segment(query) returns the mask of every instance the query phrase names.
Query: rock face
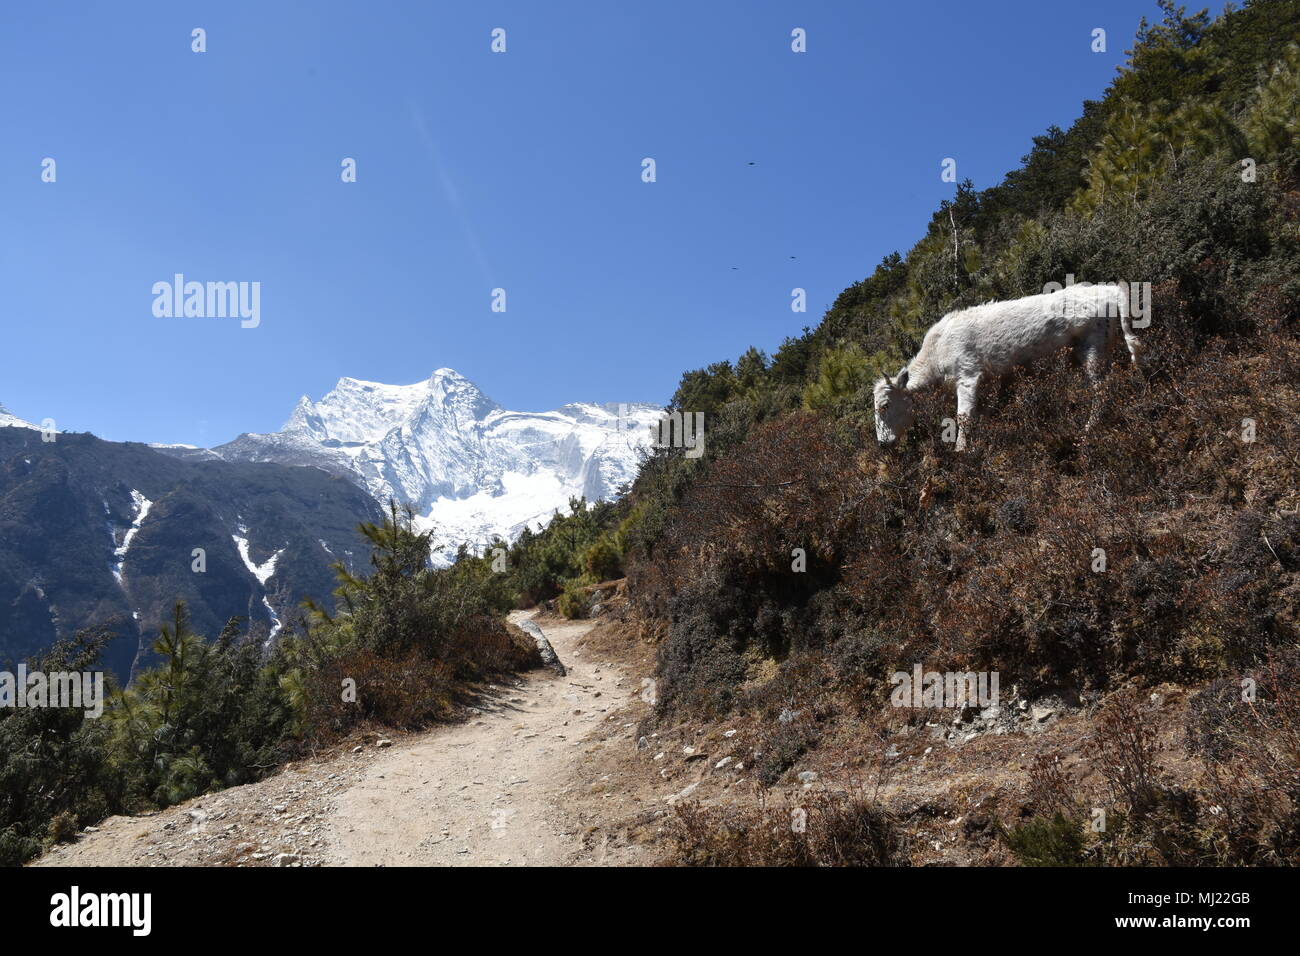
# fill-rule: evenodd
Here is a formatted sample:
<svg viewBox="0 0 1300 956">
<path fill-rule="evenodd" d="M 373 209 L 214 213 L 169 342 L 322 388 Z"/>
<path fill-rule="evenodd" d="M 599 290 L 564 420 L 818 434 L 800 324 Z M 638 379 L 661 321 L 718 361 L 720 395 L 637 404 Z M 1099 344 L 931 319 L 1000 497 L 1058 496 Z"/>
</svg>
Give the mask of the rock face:
<svg viewBox="0 0 1300 956">
<path fill-rule="evenodd" d="M 103 626 L 116 636 L 106 650 L 106 665 L 123 679 L 143 658 L 176 599 L 187 602 L 195 630 L 211 639 L 236 614 L 272 637 L 306 595 L 328 602 L 336 582 L 329 564 L 338 560 L 361 569 L 370 551 L 356 529 L 359 522 L 381 520 L 376 501 L 350 482 L 313 469 L 222 461 L 187 461 L 163 455 L 143 444 L 105 442 L 91 435 L 62 433 L 49 442 L 33 427 L 0 427 L 0 666 L 22 660 L 87 626 Z"/>
<path fill-rule="evenodd" d="M 633 479 L 661 409 L 649 404 L 571 404 L 549 412 L 531 413 L 505 410 L 457 372 L 443 367 L 425 381 L 410 385 L 388 385 L 343 377 L 319 402 L 303 395 L 279 433 L 247 434 L 212 450 L 226 460 L 311 465 L 355 481 L 383 504 L 390 498 L 409 504 L 451 553 L 461 543 L 482 545 L 498 536 L 511 541 L 525 528 L 543 523 L 557 510 L 566 511 L 570 498 L 604 499 Z"/>
</svg>

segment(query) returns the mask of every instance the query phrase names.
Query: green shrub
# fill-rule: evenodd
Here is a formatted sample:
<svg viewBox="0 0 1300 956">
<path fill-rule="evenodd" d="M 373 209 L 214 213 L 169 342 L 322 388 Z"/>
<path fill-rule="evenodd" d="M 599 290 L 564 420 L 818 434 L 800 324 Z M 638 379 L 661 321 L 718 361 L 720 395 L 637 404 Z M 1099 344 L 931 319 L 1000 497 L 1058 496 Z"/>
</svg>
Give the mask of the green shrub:
<svg viewBox="0 0 1300 956">
<path fill-rule="evenodd" d="M 586 575 L 595 581 L 621 576 L 622 548 L 620 526 L 629 516 L 630 504 L 624 500 L 591 504 L 582 499 L 571 499 L 569 515 L 556 514 L 542 531 L 524 530 L 509 550 L 509 586 L 519 607 L 526 607 L 561 595 L 570 580 Z"/>
<path fill-rule="evenodd" d="M 582 558 L 583 569 L 587 577 L 596 582 L 606 581 L 622 576 L 622 553 L 608 533 L 601 535 L 591 547 L 587 549 Z"/>
<path fill-rule="evenodd" d="M 1077 866 L 1088 865 L 1085 856 L 1086 842 L 1083 825 L 1080 821 L 1068 818 L 1057 812 L 1051 819 L 1036 817 L 1016 826 L 1004 835 L 1005 841 L 1021 866 Z"/>
<path fill-rule="evenodd" d="M 27 861 L 41 852 L 41 843 L 32 837 L 23 835 L 17 826 L 12 826 L 0 831 L 0 866 L 20 866 Z"/>
<path fill-rule="evenodd" d="M 565 588 L 556 600 L 556 606 L 560 613 L 567 618 L 574 619 L 585 617 L 589 611 L 590 601 L 586 586 L 582 583 L 582 579 L 574 579 L 566 583 Z"/>
</svg>

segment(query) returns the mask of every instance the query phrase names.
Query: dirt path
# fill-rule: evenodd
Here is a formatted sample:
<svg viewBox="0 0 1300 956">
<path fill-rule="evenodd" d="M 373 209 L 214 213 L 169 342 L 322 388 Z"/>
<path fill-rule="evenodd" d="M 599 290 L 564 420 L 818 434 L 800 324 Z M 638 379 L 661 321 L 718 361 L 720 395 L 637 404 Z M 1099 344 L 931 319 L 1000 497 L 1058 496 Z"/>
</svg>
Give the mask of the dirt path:
<svg viewBox="0 0 1300 956">
<path fill-rule="evenodd" d="M 567 863 L 579 847 L 577 827 L 564 813 L 564 796 L 577 784 L 577 742 L 604 723 L 613 734 L 618 701 L 626 695 L 617 672 L 582 659 L 573 643 L 593 626 L 588 621 L 547 627 L 545 632 L 570 674 L 562 678 L 543 671 L 529 677 L 516 692 L 499 697 L 475 720 L 441 733 L 431 734 L 392 750 L 372 765 L 364 778 L 340 796 L 327 828 L 327 865 L 491 865 Z"/>
<path fill-rule="evenodd" d="M 569 675 L 534 670 L 510 686 L 498 686 L 468 722 L 314 761 L 302 761 L 259 783 L 229 789 L 144 817 L 114 817 L 83 834 L 76 843 L 57 847 L 33 865 L 132 865 L 554 865 L 603 861 L 603 852 L 588 860 L 583 849 L 584 815 L 575 810 L 578 795 L 588 796 L 592 785 L 583 764 L 590 749 L 634 747 L 631 716 L 624 710 L 638 698 L 637 683 L 617 666 L 589 659 L 577 645 L 592 622 L 550 622 L 543 626 Z M 531 614 L 514 612 L 512 621 Z"/>
</svg>

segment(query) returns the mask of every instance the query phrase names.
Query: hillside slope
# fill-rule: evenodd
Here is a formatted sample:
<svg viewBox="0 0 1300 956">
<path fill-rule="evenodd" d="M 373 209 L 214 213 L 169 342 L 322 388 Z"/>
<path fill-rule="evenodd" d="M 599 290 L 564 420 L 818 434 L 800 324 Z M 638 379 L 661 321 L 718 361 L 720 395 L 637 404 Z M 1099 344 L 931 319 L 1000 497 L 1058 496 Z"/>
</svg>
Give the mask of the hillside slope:
<svg viewBox="0 0 1300 956">
<path fill-rule="evenodd" d="M 1296 672 L 1300 625 L 1300 204 L 1300 134 L 1294 120 L 1300 85 L 1300 2 L 1257 0 L 1215 19 L 1162 2 L 1163 21 L 1141 26 L 1126 68 L 1068 131 L 1050 129 L 1002 183 L 981 191 L 963 182 L 906 256 L 888 255 L 872 275 L 846 289 L 819 323 L 769 357 L 757 350 L 684 374 L 672 407 L 705 414 L 708 439 L 702 459 L 662 450 L 643 469 L 630 497 L 635 526 L 623 529 L 628 588 L 644 627 L 658 639 L 658 705 L 646 728 L 746 726 L 763 786 L 788 786 L 807 764 L 868 766 L 881 748 L 903 754 L 938 727 L 937 739 L 1012 730 L 996 709 L 892 701 L 895 674 L 996 674 L 1007 701 L 1086 714 L 1085 731 L 1065 748 L 1077 778 L 1038 768 L 1039 799 L 1023 806 L 1025 841 L 1063 839 L 1059 862 L 1248 863 L 1300 861 Z M 969 453 L 955 452 L 952 389 L 916 393 L 916 426 L 895 450 L 874 441 L 872 381 L 902 367 L 940 316 L 978 302 L 1037 294 L 1055 282 L 1150 283 L 1151 326 L 1142 330 L 1143 367 L 1114 367 L 1101 389 L 1099 425 L 1085 434 L 1093 390 L 1065 352 L 988 384 Z M 1179 718 L 1189 745 L 1169 759 L 1196 771 L 1182 776 L 1159 755 L 1171 736 L 1163 717 L 1138 701 L 1167 682 L 1195 700 Z M 1091 807 L 1128 822 L 1075 846 Z M 717 822 L 693 830 L 695 860 L 725 861 L 725 848 L 706 846 Z M 887 833 L 868 800 L 853 811 L 861 825 Z M 755 840 L 765 825 L 751 818 L 743 832 Z M 1129 727 L 1138 739 L 1124 744 L 1114 728 Z"/>
<path fill-rule="evenodd" d="M 50 443 L 29 427 L 0 427 L 0 661 L 20 661 L 85 627 L 105 627 L 117 636 L 105 650 L 105 664 L 121 678 L 127 677 L 177 599 L 185 601 L 200 632 L 216 635 L 233 615 L 244 617 L 270 635 L 308 594 L 328 602 L 335 581 L 329 565 L 369 554 L 357 524 L 379 518 L 378 504 L 353 484 L 315 469 L 218 461 L 182 461 L 138 444 L 105 442 L 91 435 L 63 433 Z M 203 550 L 203 571 L 196 571 L 195 548 Z"/>
</svg>

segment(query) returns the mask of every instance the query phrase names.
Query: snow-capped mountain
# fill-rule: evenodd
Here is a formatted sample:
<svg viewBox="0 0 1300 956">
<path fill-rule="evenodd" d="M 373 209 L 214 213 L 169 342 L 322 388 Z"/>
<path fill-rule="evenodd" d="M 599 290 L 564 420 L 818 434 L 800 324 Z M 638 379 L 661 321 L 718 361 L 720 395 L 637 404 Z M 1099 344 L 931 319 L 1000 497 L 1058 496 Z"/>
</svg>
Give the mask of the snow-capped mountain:
<svg viewBox="0 0 1300 956">
<path fill-rule="evenodd" d="M 648 404 L 571 404 L 552 411 L 532 413 L 505 410 L 459 373 L 442 367 L 425 382 L 395 386 L 344 377 L 318 402 L 303 395 L 279 433 L 246 434 L 211 451 L 229 461 L 264 461 L 313 466 L 354 479 L 381 502 L 410 502 L 441 544 L 451 550 L 461 543 L 481 546 L 497 535 L 511 541 L 527 526 L 543 525 L 557 509 L 565 512 L 570 498 L 605 499 L 634 477 L 661 408 Z"/>
<path fill-rule="evenodd" d="M 344 378 L 319 401 L 302 398 L 281 431 L 266 435 L 246 434 L 219 448 L 108 442 L 84 433 L 47 433 L 0 407 L 0 665 L 30 656 L 84 627 L 103 626 L 116 636 L 105 652 L 106 664 L 124 680 L 148 655 L 150 642 L 178 598 L 187 602 L 196 632 L 211 637 L 235 614 L 248 620 L 274 640 L 307 595 L 329 606 L 335 560 L 351 567 L 368 553 L 357 524 L 379 520 L 389 496 L 416 506 L 422 523 L 434 530 L 445 562 L 461 543 L 480 546 L 497 536 L 512 540 L 524 527 L 543 524 L 574 497 L 605 499 L 634 478 L 660 409 L 653 405 L 575 404 L 541 413 L 508 412 L 450 369 L 440 369 L 426 382 L 398 387 Z"/>
<path fill-rule="evenodd" d="M 10 413 L 1 403 L 0 406 L 0 427 L 16 427 L 32 429 L 39 429 L 39 426 L 18 418 Z"/>
</svg>

